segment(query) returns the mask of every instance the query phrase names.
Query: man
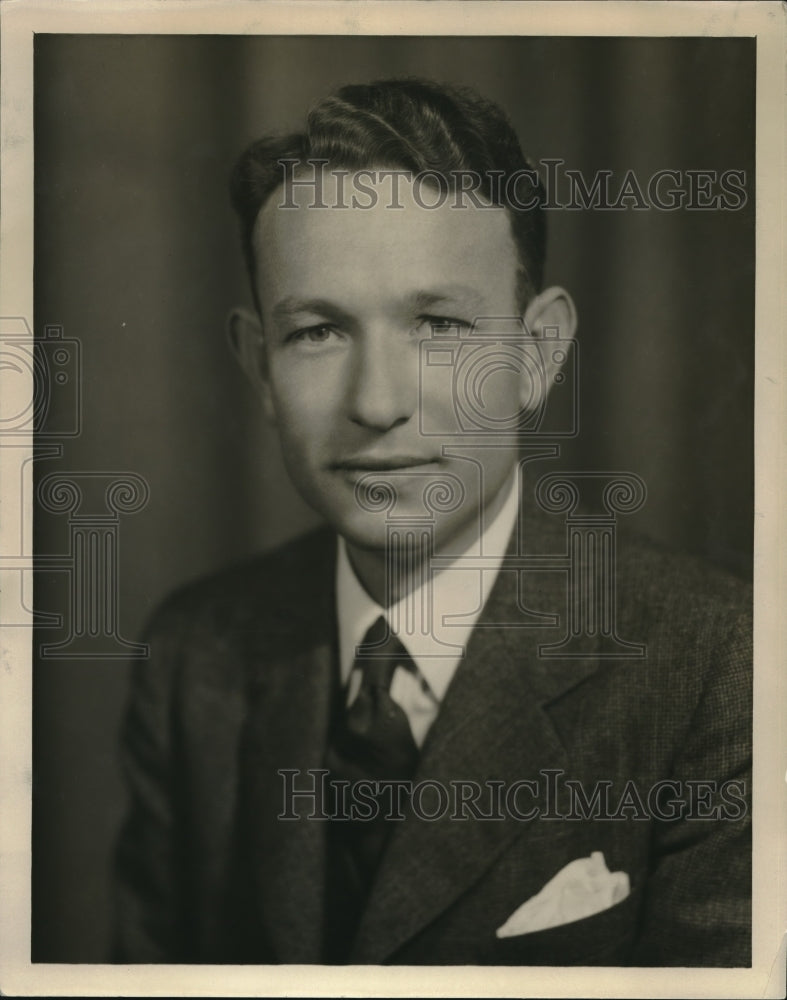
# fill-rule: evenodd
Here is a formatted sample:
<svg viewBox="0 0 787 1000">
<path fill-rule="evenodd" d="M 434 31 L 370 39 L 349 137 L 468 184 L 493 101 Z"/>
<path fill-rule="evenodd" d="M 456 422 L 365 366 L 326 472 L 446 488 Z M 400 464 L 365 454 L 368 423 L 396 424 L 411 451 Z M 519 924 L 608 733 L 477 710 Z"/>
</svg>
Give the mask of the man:
<svg viewBox="0 0 787 1000">
<path fill-rule="evenodd" d="M 164 605 L 150 627 L 151 659 L 137 668 L 123 744 L 134 803 L 118 848 L 120 961 L 296 963 L 749 965 L 750 598 L 739 582 L 630 540 L 615 541 L 614 524 L 581 511 L 563 480 L 545 477 L 562 425 L 549 423 L 547 402 L 570 383 L 576 311 L 566 290 L 542 287 L 545 238 L 540 186 L 500 110 L 475 95 L 416 80 L 345 88 L 313 109 L 304 134 L 259 141 L 240 158 L 232 183 L 257 312 L 235 311 L 230 338 L 279 433 L 286 467 L 301 495 L 325 518 L 327 528 L 181 591 Z"/>
</svg>

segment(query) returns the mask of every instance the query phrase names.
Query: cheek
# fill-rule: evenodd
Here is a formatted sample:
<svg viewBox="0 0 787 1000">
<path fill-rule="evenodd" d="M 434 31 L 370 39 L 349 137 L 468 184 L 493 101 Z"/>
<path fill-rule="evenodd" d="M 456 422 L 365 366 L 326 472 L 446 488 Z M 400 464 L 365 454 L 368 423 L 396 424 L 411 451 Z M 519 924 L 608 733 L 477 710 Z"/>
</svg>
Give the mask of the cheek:
<svg viewBox="0 0 787 1000">
<path fill-rule="evenodd" d="M 479 356 L 472 365 L 468 365 L 444 377 L 438 386 L 430 371 L 430 380 L 423 379 L 419 402 L 427 426 L 437 427 L 452 435 L 472 434 L 476 432 L 486 435 L 505 430 L 520 419 L 527 408 L 527 391 L 523 391 L 523 383 L 531 384 L 520 371 L 512 371 L 505 359 L 502 363 L 493 358 Z"/>
<path fill-rule="evenodd" d="M 300 480 L 311 475 L 314 469 L 320 466 L 328 455 L 331 436 L 329 424 L 320 414 L 312 412 L 311 408 L 291 406 L 277 411 L 277 425 L 281 447 L 285 462 L 293 478 Z"/>
<path fill-rule="evenodd" d="M 339 410 L 340 394 L 337 390 L 336 380 L 329 371 L 305 364 L 295 365 L 280 364 L 271 366 L 271 397 L 281 435 L 292 444 L 300 444 L 306 451 L 311 440 L 319 441 L 330 434 Z"/>
<path fill-rule="evenodd" d="M 456 394 L 452 370 L 435 371 L 434 369 L 429 369 L 421 375 L 418 388 L 418 414 L 420 426 L 428 428 L 431 433 L 438 432 L 452 437 L 462 431 L 457 419 Z"/>
<path fill-rule="evenodd" d="M 475 415 L 480 428 L 495 429 L 499 426 L 499 421 L 506 421 L 515 418 L 520 408 L 520 387 L 522 375 L 518 357 L 512 357 L 507 353 L 490 352 L 477 353 L 458 374 L 457 392 L 467 413 Z"/>
</svg>

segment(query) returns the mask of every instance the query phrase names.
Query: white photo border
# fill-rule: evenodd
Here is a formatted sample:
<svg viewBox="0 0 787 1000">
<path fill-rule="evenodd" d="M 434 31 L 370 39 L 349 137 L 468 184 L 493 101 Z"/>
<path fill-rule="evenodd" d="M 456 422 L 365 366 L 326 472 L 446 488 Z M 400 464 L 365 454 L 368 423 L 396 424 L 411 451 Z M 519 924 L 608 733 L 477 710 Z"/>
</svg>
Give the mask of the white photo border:
<svg viewBox="0 0 787 1000">
<path fill-rule="evenodd" d="M 329 996 L 401 996 L 776 997 L 784 994 L 784 930 L 787 926 L 785 740 L 784 608 L 787 595 L 787 561 L 780 557 L 784 544 L 786 441 L 784 301 L 785 53 L 785 11 L 779 2 L 726 3 L 608 2 L 480 2 L 401 0 L 395 3 L 323 0 L 289 3 L 246 0 L 120 0 L 109 2 L 9 0 L 0 4 L 2 196 L 0 228 L 0 316 L 33 317 L 33 40 L 35 33 L 116 34 L 508 35 L 735 36 L 757 38 L 756 302 L 755 601 L 755 716 L 753 930 L 752 969 L 527 968 L 426 967 L 146 966 L 30 964 L 31 679 L 31 637 L 28 629 L 6 629 L 2 641 L 0 868 L 0 991 L 8 995 Z M 18 484 L 0 467 L 3 509 L 19 508 Z M 14 520 L 6 515 L 0 527 L 0 551 L 5 551 Z M 18 442 L 32 456 L 32 440 Z"/>
</svg>

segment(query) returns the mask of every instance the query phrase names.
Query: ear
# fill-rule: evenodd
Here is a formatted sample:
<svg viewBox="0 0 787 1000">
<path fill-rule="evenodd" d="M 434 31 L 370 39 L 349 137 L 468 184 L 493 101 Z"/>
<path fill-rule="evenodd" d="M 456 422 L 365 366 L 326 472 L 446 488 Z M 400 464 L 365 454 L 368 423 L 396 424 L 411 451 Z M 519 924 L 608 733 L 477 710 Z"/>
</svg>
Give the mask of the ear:
<svg viewBox="0 0 787 1000">
<path fill-rule="evenodd" d="M 567 351 L 546 350 L 555 339 L 569 340 L 574 337 L 577 326 L 577 313 L 573 300 L 566 290 L 558 286 L 551 286 L 532 298 L 527 307 L 523 317 L 526 329 L 539 343 L 545 381 L 546 393 L 550 390 L 568 355 Z"/>
<path fill-rule="evenodd" d="M 265 415 L 272 424 L 276 423 L 264 337 L 261 321 L 256 313 L 244 308 L 237 307 L 229 314 L 226 325 L 227 336 L 234 354 L 251 383 L 261 396 Z"/>
</svg>

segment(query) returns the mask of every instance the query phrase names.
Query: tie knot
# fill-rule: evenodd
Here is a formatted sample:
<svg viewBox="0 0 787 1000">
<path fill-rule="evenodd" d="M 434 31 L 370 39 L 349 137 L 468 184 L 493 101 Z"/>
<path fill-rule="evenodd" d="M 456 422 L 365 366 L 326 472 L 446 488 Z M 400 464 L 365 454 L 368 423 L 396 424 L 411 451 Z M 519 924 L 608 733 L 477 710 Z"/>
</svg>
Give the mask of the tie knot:
<svg viewBox="0 0 787 1000">
<path fill-rule="evenodd" d="M 414 664 L 400 640 L 391 632 L 385 618 L 381 615 L 369 629 L 357 650 L 356 665 L 362 670 L 362 686 L 389 688 L 394 674 L 398 666 L 412 671 Z"/>
</svg>

